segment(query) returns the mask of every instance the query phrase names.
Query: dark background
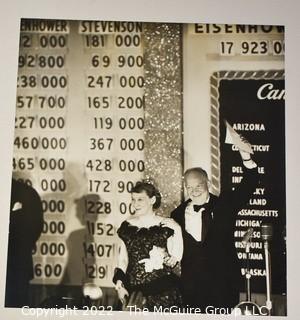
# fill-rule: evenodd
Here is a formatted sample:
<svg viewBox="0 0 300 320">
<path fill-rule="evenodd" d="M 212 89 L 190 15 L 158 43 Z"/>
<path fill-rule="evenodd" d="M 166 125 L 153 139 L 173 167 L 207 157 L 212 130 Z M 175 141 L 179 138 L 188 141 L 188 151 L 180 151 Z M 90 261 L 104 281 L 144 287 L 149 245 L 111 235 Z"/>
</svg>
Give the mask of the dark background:
<svg viewBox="0 0 300 320">
<path fill-rule="evenodd" d="M 238 219 L 261 220 L 264 222 L 271 223 L 273 227 L 273 238 L 271 242 L 272 276 L 272 293 L 286 293 L 286 268 L 285 245 L 286 205 L 285 178 L 285 104 L 283 99 L 279 100 L 259 100 L 257 97 L 257 91 L 264 83 L 272 83 L 276 89 L 280 90 L 284 89 L 284 80 L 221 80 L 219 88 L 220 119 L 221 141 L 225 141 L 226 134 L 224 118 L 232 125 L 235 123 L 255 123 L 264 124 L 266 131 L 240 131 L 239 133 L 243 136 L 253 145 L 270 145 L 269 152 L 255 152 L 253 158 L 257 163 L 259 167 L 264 167 L 265 173 L 260 175 L 261 179 L 261 183 L 258 187 L 265 188 L 265 194 L 261 196 L 254 195 L 253 198 L 265 198 L 267 202 L 266 206 L 253 206 L 247 205 L 243 208 L 248 208 L 269 210 L 278 210 L 278 218 L 270 217 L 238 216 Z M 240 156 L 237 151 L 232 151 L 232 145 L 221 143 L 221 190 L 226 190 L 231 189 L 234 185 L 231 180 L 233 175 L 237 176 L 241 174 L 232 174 L 231 166 L 241 166 Z M 257 277 L 253 276 L 251 280 L 252 292 L 265 292 L 265 277 Z M 263 259 L 262 261 L 250 260 L 250 268 L 255 268 L 264 269 L 265 264 Z M 263 253 L 263 249 L 251 249 L 252 253 L 259 252 Z M 248 228 L 237 227 L 238 230 L 247 230 Z M 261 228 L 254 228 L 256 232 Z M 246 262 L 241 261 L 244 267 Z M 238 249 L 238 251 L 243 251 L 243 249 Z M 245 290 L 244 286 L 241 290 Z"/>
</svg>

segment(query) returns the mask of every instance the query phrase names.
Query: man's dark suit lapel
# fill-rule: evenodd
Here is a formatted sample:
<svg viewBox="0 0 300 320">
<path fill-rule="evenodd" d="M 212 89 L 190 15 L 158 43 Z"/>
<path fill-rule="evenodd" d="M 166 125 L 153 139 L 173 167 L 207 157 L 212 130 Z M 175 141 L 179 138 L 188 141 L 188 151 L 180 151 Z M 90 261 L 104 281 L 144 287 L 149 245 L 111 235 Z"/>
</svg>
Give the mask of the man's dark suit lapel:
<svg viewBox="0 0 300 320">
<path fill-rule="evenodd" d="M 187 204 L 192 200 L 188 200 L 184 202 L 176 209 L 175 210 L 172 215 L 173 219 L 181 226 L 183 232 L 184 230 L 185 232 L 185 210 L 187 206 Z"/>
</svg>

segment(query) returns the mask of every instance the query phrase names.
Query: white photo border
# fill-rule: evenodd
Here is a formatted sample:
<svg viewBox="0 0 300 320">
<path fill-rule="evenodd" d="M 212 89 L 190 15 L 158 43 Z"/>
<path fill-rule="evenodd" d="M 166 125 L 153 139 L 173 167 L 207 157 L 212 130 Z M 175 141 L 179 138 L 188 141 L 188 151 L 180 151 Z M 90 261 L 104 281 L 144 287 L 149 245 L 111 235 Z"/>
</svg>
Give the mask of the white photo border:
<svg viewBox="0 0 300 320">
<path fill-rule="evenodd" d="M 300 44 L 300 23 L 298 14 L 300 10 L 300 3 L 296 0 L 288 0 L 284 2 L 277 0 L 253 0 L 248 2 L 236 0 L 182 0 L 178 1 L 168 0 L 161 1 L 131 0 L 125 1 L 117 0 L 107 1 L 101 0 L 93 1 L 79 0 L 75 2 L 71 0 L 46 0 L 42 1 L 32 0 L 23 1 L 19 0 L 12 0 L 1 4 L 0 35 L 2 42 L 0 57 L 1 70 L 0 75 L 1 108 L 0 125 L 0 146 L 1 154 L 0 177 L 0 205 L 2 213 L 0 238 L 1 244 L 2 261 L 0 271 L 0 314 L 2 319 L 36 319 L 38 315 L 26 316 L 19 309 L 3 308 L 4 304 L 6 269 L 8 217 L 9 207 L 13 142 L 17 68 L 17 61 L 19 45 L 19 27 L 21 18 L 42 18 L 92 20 L 166 22 L 173 22 L 190 23 L 194 22 L 211 23 L 285 25 L 285 40 L 286 52 L 285 56 L 286 74 L 285 80 L 286 88 L 286 156 L 287 230 L 287 247 L 288 267 L 287 271 L 288 297 L 288 316 L 283 319 L 296 319 L 300 314 L 298 289 L 300 285 L 299 271 L 300 267 L 299 234 L 300 217 L 298 213 L 300 198 L 296 192 L 300 189 L 299 176 L 299 147 L 297 131 L 300 113 L 297 108 L 300 100 L 299 80 L 300 76 L 300 64 L 299 60 Z M 129 314 L 114 312 L 113 318 L 129 318 Z M 95 319 L 95 316 L 78 316 L 68 317 L 74 319 Z M 50 319 L 62 319 L 59 315 Z M 227 319 L 235 318 L 228 315 Z"/>
</svg>

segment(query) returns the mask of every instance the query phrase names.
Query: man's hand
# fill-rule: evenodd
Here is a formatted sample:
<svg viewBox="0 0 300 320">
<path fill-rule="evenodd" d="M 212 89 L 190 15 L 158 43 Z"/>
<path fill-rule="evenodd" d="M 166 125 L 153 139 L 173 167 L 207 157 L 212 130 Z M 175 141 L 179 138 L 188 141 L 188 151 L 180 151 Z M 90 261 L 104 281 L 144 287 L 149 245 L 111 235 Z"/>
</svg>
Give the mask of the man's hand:
<svg viewBox="0 0 300 320">
<path fill-rule="evenodd" d="M 243 163 L 244 166 L 249 169 L 253 169 L 253 168 L 257 167 L 257 164 L 252 160 L 251 155 L 250 153 L 240 150 L 239 150 Z"/>
<path fill-rule="evenodd" d="M 115 288 L 117 292 L 119 300 L 121 301 L 123 305 L 125 304 L 127 299 L 128 299 L 129 295 L 129 294 L 125 287 L 124 286 L 122 281 L 120 280 L 118 280 L 116 284 Z"/>
<path fill-rule="evenodd" d="M 128 307 L 134 306 L 137 308 L 142 308 L 144 307 L 146 302 L 146 299 L 139 290 L 139 292 L 137 292 L 136 291 L 132 293 L 127 303 L 123 303 L 122 310 L 123 311 L 130 311 L 130 308 Z"/>
</svg>

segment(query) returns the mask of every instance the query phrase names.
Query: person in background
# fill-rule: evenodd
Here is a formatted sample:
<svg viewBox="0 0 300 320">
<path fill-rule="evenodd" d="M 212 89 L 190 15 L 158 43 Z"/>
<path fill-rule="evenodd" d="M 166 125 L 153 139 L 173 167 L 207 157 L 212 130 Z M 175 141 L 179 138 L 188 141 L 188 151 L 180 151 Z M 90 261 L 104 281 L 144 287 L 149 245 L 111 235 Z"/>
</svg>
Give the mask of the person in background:
<svg viewBox="0 0 300 320">
<path fill-rule="evenodd" d="M 180 226 L 172 219 L 160 216 L 155 213 L 155 209 L 159 208 L 161 201 L 161 196 L 158 190 L 151 183 L 145 182 L 138 182 L 131 191 L 132 205 L 135 211 L 135 215 L 122 223 L 117 232 L 121 240 L 121 244 L 118 263 L 113 280 L 116 289 L 125 311 L 128 300 L 133 301 L 132 297 L 136 297 L 135 301 L 140 301 L 139 305 L 153 311 L 154 306 L 160 307 L 181 306 L 182 300 L 179 285 L 179 278 L 173 271 L 180 261 L 182 257 L 183 247 L 183 241 Z"/>
<path fill-rule="evenodd" d="M 181 265 L 181 278 L 184 304 L 200 309 L 203 314 L 208 306 L 219 308 L 231 308 L 239 303 L 239 291 L 241 276 L 240 267 L 234 243 L 234 230 L 237 214 L 241 207 L 246 204 L 258 183 L 258 175 L 257 166 L 251 157 L 251 145 L 238 138 L 236 133 L 234 137 L 240 153 L 243 167 L 243 180 L 233 191 L 222 191 L 218 198 L 208 191 L 210 183 L 206 171 L 198 167 L 186 170 L 184 177 L 184 182 L 188 197 L 188 200 L 184 202 L 171 213 L 171 217 L 181 226 L 184 240 L 184 250 Z"/>
<path fill-rule="evenodd" d="M 35 247 L 36 242 L 40 236 L 43 228 L 43 212 L 41 200 L 37 192 L 31 187 L 12 178 L 10 214 L 7 265 L 5 307 L 21 307 L 29 305 L 29 282 L 33 277 L 33 266 L 32 251 Z"/>
</svg>

